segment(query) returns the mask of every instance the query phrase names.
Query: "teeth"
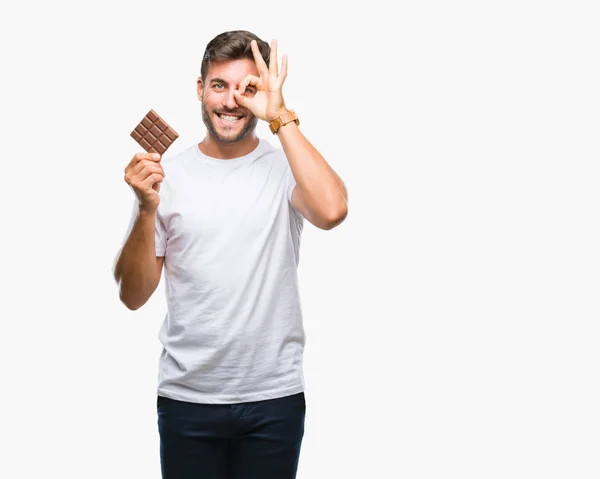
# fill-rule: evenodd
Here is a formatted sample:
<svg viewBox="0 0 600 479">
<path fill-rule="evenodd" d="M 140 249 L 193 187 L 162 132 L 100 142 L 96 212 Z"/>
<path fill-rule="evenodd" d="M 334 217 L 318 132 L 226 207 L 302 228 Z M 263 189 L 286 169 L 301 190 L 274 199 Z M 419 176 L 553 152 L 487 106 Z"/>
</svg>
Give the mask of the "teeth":
<svg viewBox="0 0 600 479">
<path fill-rule="evenodd" d="M 226 121 L 235 121 L 239 119 L 239 117 L 233 116 L 219 115 L 220 117 L 221 118 Z"/>
</svg>

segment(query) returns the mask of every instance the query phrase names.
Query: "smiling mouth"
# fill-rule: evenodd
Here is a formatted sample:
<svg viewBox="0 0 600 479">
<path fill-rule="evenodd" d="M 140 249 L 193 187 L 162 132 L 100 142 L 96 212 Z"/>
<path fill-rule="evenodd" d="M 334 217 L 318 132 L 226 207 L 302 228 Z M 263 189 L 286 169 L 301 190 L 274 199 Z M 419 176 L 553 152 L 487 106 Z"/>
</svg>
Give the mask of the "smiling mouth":
<svg viewBox="0 0 600 479">
<path fill-rule="evenodd" d="M 234 123 L 243 118 L 243 116 L 224 114 L 222 114 L 218 113 L 217 116 L 222 120 L 227 123 Z"/>
</svg>

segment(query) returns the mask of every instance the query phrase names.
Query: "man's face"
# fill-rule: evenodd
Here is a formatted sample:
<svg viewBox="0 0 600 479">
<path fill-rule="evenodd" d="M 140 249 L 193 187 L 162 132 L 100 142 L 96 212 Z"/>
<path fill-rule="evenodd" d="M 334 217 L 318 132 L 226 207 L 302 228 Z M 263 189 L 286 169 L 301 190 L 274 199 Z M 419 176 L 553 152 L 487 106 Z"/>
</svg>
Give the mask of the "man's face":
<svg viewBox="0 0 600 479">
<path fill-rule="evenodd" d="M 204 85 L 198 78 L 198 96 L 202 103 L 202 117 L 208 131 L 220 141 L 229 142 L 240 141 L 255 129 L 258 119 L 248 110 L 237 105 L 233 93 L 244 78 L 249 74 L 259 76 L 254 60 L 246 59 L 240 59 L 219 63 L 214 63 L 209 67 Z M 256 87 L 251 85 L 246 88 L 245 96 L 253 96 L 256 92 Z"/>
</svg>

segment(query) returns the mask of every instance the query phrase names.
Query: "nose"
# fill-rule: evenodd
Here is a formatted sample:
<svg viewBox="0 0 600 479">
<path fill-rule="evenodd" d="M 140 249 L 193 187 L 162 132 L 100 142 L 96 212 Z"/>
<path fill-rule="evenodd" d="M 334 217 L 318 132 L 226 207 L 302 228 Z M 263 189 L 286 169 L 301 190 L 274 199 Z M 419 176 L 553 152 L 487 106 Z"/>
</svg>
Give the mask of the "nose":
<svg viewBox="0 0 600 479">
<path fill-rule="evenodd" d="M 234 95 L 233 96 L 234 89 L 230 88 L 224 96 L 223 101 L 223 106 L 227 108 L 228 109 L 232 110 L 238 107 L 237 103 L 236 103 Z"/>
</svg>

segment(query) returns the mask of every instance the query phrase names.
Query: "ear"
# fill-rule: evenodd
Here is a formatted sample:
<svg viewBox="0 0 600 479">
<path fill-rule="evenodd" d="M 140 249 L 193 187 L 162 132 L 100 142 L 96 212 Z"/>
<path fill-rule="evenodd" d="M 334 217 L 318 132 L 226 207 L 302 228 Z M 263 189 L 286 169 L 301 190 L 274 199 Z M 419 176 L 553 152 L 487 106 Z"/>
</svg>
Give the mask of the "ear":
<svg viewBox="0 0 600 479">
<path fill-rule="evenodd" d="M 197 80 L 197 95 L 200 102 L 202 102 L 203 88 L 202 78 L 200 75 Z"/>
</svg>

